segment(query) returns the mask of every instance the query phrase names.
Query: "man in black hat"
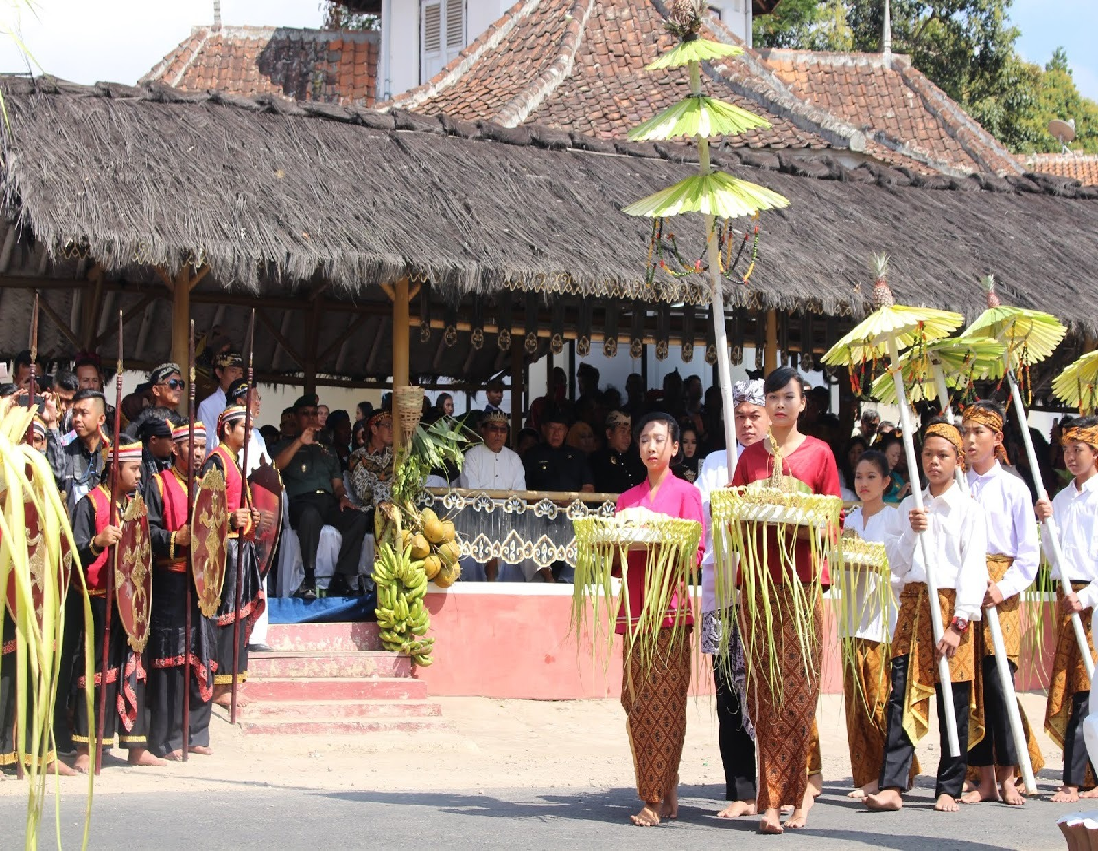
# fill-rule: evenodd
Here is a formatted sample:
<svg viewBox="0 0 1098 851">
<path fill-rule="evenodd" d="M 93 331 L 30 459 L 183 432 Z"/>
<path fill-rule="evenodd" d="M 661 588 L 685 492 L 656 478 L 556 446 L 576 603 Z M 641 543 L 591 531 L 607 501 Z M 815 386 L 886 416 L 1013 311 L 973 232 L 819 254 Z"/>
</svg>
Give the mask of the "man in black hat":
<svg viewBox="0 0 1098 851">
<path fill-rule="evenodd" d="M 147 381 L 136 388 L 135 394 L 147 394 L 151 402 L 151 406 L 142 410 L 140 414 L 130 422 L 124 433 L 131 440 L 139 439 L 142 427 L 148 418 L 163 416 L 151 413 L 158 408 L 168 408 L 174 411 L 178 410 L 186 384 L 182 377 L 181 369 L 176 363 L 168 362 L 158 366 L 149 373 Z"/>
<path fill-rule="evenodd" d="M 606 446 L 592 453 L 589 459 L 596 491 L 606 493 L 621 493 L 638 484 L 646 477 L 646 469 L 633 445 L 632 436 L 631 417 L 622 410 L 610 411 L 605 421 Z"/>
<path fill-rule="evenodd" d="M 243 360 L 240 352 L 226 351 L 215 355 L 213 360 L 214 374 L 218 381 L 218 387 L 200 403 L 196 418 L 204 424 L 209 434 L 216 433 L 217 419 L 226 406 L 226 395 L 233 384 L 243 377 Z"/>
<path fill-rule="evenodd" d="M 321 529 L 325 525 L 332 525 L 341 533 L 342 541 L 334 575 L 329 586 L 329 594 L 338 595 L 354 594 L 359 589 L 358 564 L 364 538 L 369 530 L 370 520 L 368 515 L 356 509 L 345 490 L 340 465 L 337 456 L 316 440 L 318 396 L 307 394 L 298 399 L 294 407 L 299 435 L 291 440 L 283 440 L 271 447 L 274 464 L 281 472 L 289 503 L 289 519 L 299 538 L 305 578 L 295 596 L 307 599 L 315 598 L 316 585 L 315 568 Z"/>
<path fill-rule="evenodd" d="M 150 484 L 155 487 L 155 479 L 159 473 L 170 468 L 172 464 L 174 444 L 172 437 L 172 427 L 181 423 L 182 418 L 174 411 L 166 408 L 148 408 L 149 415 L 143 420 L 138 436 L 143 444 L 142 457 L 142 479 L 140 487 L 143 497 Z"/>
</svg>

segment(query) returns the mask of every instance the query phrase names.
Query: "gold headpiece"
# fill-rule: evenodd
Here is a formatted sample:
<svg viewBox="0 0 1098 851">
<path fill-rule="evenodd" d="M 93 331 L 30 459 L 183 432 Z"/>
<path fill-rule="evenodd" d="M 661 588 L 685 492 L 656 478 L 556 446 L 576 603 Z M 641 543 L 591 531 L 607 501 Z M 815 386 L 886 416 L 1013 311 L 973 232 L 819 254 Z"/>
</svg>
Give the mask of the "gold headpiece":
<svg viewBox="0 0 1098 851">
<path fill-rule="evenodd" d="M 1098 451 L 1098 426 L 1091 426 L 1087 427 L 1070 427 L 1065 430 L 1061 438 L 1061 444 L 1064 445 L 1071 441 L 1079 442 L 1088 444 L 1093 449 Z"/>
<path fill-rule="evenodd" d="M 985 426 L 1004 435 L 1004 420 L 995 411 L 976 405 L 971 405 L 964 410 L 962 417 L 962 423 L 973 423 Z M 1000 442 L 995 451 L 995 456 L 1003 465 L 1009 465 L 1009 459 L 1004 446 Z"/>
<path fill-rule="evenodd" d="M 938 436 L 942 437 L 952 444 L 957 450 L 960 464 L 964 469 L 964 457 L 963 442 L 961 434 L 957 427 L 945 422 L 940 422 L 929 425 L 925 433 L 924 440 L 932 436 Z"/>
</svg>

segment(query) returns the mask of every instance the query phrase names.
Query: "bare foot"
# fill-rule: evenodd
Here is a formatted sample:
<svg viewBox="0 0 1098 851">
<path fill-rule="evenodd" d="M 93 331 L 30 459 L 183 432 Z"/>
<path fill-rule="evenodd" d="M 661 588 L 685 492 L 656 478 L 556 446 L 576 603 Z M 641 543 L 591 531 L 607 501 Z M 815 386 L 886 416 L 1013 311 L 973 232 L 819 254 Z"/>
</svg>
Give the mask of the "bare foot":
<svg viewBox="0 0 1098 851">
<path fill-rule="evenodd" d="M 747 815 L 757 815 L 757 807 L 755 801 L 733 801 L 725 808 L 717 814 L 718 818 L 732 819 Z"/>
<path fill-rule="evenodd" d="M 207 746 L 196 745 L 189 747 L 189 753 L 204 755 L 212 755 L 213 751 L 211 747 Z"/>
<path fill-rule="evenodd" d="M 866 792 L 861 788 L 857 788 L 848 793 L 847 796 L 848 798 L 856 800 L 861 800 L 866 798 L 867 796 Z"/>
<path fill-rule="evenodd" d="M 1078 801 L 1080 797 L 1078 787 L 1064 785 L 1050 798 L 1051 802 L 1058 803 L 1073 803 Z"/>
<path fill-rule="evenodd" d="M 59 776 L 74 776 L 77 772 L 65 763 L 59 760 L 54 760 L 47 764 L 45 770 L 47 774 L 55 774 Z"/>
<path fill-rule="evenodd" d="M 865 801 L 868 809 L 876 811 L 897 811 L 901 809 L 903 805 L 902 797 L 899 790 L 894 788 L 886 788 L 875 794 L 867 795 Z"/>
<path fill-rule="evenodd" d="M 959 810 L 959 806 L 956 800 L 951 796 L 947 794 L 940 794 L 937 799 L 934 807 L 935 811 L 944 812 L 955 812 Z"/>
<path fill-rule="evenodd" d="M 1021 806 L 1025 804 L 1025 799 L 1011 778 L 1001 783 L 1001 794 L 1003 802 L 1010 806 Z"/>
<path fill-rule="evenodd" d="M 1079 797 L 1082 799 L 1091 799 L 1098 798 L 1098 787 L 1095 787 L 1088 790 L 1079 792 Z"/>
<path fill-rule="evenodd" d="M 82 774 L 87 774 L 91 766 L 91 760 L 90 753 L 86 750 L 82 749 L 78 751 L 78 755 L 73 766 L 76 772 Z"/>
<path fill-rule="evenodd" d="M 981 784 L 972 790 L 962 795 L 960 799 L 960 803 L 971 804 L 986 802 L 995 802 L 999 800 L 999 796 L 998 791 L 994 785 L 985 785 L 982 781 Z"/>
<path fill-rule="evenodd" d="M 181 749 L 177 749 L 165 754 L 164 759 L 168 761 L 178 762 L 183 760 L 183 753 Z"/>
<path fill-rule="evenodd" d="M 659 814 L 661 819 L 677 819 L 678 815 L 677 786 L 671 788 L 665 795 L 664 799 L 660 806 Z"/>
<path fill-rule="evenodd" d="M 660 824 L 660 817 L 653 805 L 646 804 L 638 814 L 630 816 L 632 823 L 638 826 L 655 826 Z"/>
<path fill-rule="evenodd" d="M 815 773 L 808 776 L 808 789 L 811 791 L 813 800 L 822 794 L 823 778 L 822 773 Z"/>
<path fill-rule="evenodd" d="M 776 835 L 784 833 L 784 829 L 780 821 L 779 809 L 775 808 L 771 808 L 766 810 L 759 824 L 758 831 L 759 833 Z"/>
<path fill-rule="evenodd" d="M 129 751 L 128 760 L 128 764 L 132 766 L 162 766 L 166 765 L 166 761 L 156 757 L 146 749 L 142 748 L 134 748 Z"/>
<path fill-rule="evenodd" d="M 785 822 L 784 827 L 789 829 L 793 829 L 797 830 L 805 828 L 807 824 L 807 808 L 796 808 L 789 819 Z"/>
</svg>

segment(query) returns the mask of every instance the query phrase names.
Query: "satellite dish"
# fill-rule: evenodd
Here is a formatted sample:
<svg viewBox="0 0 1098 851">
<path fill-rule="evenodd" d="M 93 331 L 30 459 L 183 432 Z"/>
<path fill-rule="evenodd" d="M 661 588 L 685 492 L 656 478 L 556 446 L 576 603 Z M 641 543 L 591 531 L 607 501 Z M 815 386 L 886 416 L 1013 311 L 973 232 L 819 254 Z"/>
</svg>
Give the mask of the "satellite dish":
<svg viewBox="0 0 1098 851">
<path fill-rule="evenodd" d="M 1069 119 L 1067 122 L 1059 119 L 1054 119 L 1049 122 L 1048 129 L 1049 133 L 1063 145 L 1070 143 L 1076 138 L 1075 123 L 1074 119 Z"/>
</svg>

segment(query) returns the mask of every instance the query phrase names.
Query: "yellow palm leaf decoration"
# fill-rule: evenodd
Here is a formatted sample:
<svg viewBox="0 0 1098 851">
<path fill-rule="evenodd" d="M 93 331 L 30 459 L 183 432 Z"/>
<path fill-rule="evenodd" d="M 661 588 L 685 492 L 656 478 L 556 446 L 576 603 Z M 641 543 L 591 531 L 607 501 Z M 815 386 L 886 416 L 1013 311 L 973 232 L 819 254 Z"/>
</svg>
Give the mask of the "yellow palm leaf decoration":
<svg viewBox="0 0 1098 851">
<path fill-rule="evenodd" d="M 1002 305 L 996 293 L 994 275 L 987 275 L 981 282 L 988 294 L 988 308 L 965 330 L 965 336 L 976 337 L 993 337 L 1004 344 L 1010 357 L 1010 368 L 1035 364 L 1049 357 L 1066 335 L 1066 328 L 1056 317 L 1044 312 L 1022 308 Z"/>
<path fill-rule="evenodd" d="M 721 172 L 712 172 L 688 177 L 674 185 L 623 208 L 623 212 L 629 215 L 650 217 L 679 215 L 685 213 L 700 213 L 717 218 L 733 218 L 752 215 L 761 210 L 788 207 L 789 201 L 785 197 L 762 186 L 738 179 Z"/>
<path fill-rule="evenodd" d="M 940 371 L 946 387 L 953 389 L 963 389 L 975 381 L 996 380 L 1004 375 L 1003 355 L 1005 348 L 999 341 L 989 338 L 947 337 L 910 350 L 901 356 L 900 363 L 903 381 L 912 402 L 932 400 L 940 396 L 937 377 Z M 886 373 L 878 377 L 872 385 L 872 397 L 888 404 L 895 404 L 897 400 L 894 384 L 890 374 Z"/>
<path fill-rule="evenodd" d="M 758 128 L 770 128 L 770 123 L 763 118 L 740 107 L 703 95 L 685 98 L 629 132 L 628 137 L 631 141 L 656 141 L 687 137 L 703 136 L 707 138 L 736 135 Z"/>
<path fill-rule="evenodd" d="M 740 47 L 697 37 L 695 33 L 693 38 L 688 38 L 673 49 L 646 66 L 646 70 L 652 71 L 680 67 L 686 67 L 693 63 L 698 63 L 715 59 L 744 54 L 744 50 Z"/>
<path fill-rule="evenodd" d="M 1054 381 L 1052 387 L 1054 394 L 1066 404 L 1077 407 L 1081 415 L 1093 414 L 1098 406 L 1098 350 L 1084 355 L 1067 367 Z"/>
</svg>

